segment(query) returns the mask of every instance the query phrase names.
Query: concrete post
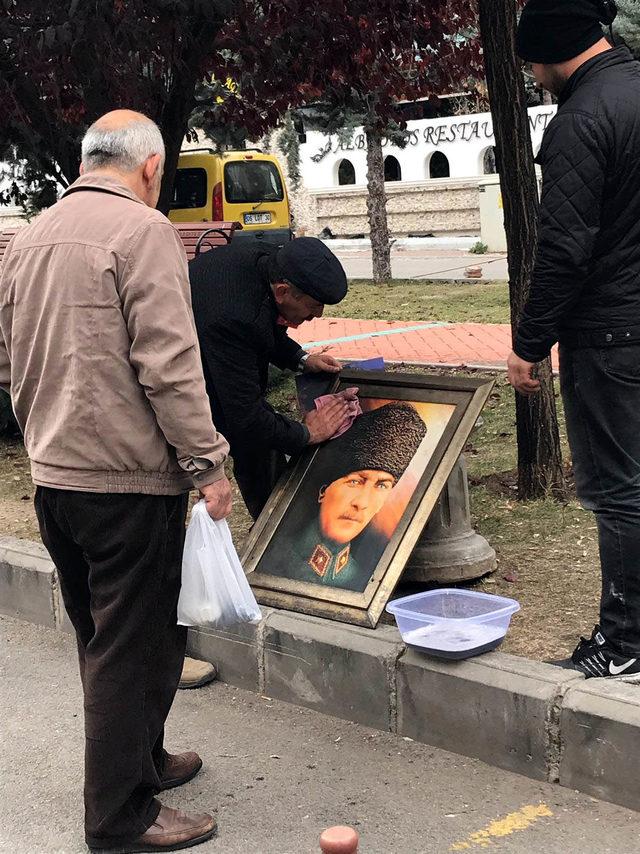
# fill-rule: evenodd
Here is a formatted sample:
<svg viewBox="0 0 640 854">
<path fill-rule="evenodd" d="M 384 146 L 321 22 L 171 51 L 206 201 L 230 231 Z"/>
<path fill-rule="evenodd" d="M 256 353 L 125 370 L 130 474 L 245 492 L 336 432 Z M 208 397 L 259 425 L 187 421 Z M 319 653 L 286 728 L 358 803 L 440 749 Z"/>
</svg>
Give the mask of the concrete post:
<svg viewBox="0 0 640 854">
<path fill-rule="evenodd" d="M 461 456 L 451 474 L 433 512 L 403 573 L 403 580 L 431 583 L 454 583 L 478 578 L 494 570 L 496 566 L 496 555 L 494 550 L 484 538 L 475 532 L 471 524 L 468 482 L 465 459 Z"/>
</svg>

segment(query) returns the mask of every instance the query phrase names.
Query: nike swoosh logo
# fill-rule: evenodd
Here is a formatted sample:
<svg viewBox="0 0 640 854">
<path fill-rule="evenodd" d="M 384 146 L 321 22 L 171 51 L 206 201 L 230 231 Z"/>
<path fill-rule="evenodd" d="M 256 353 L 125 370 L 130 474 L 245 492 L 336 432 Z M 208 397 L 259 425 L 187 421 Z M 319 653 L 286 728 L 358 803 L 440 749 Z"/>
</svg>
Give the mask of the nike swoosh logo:
<svg viewBox="0 0 640 854">
<path fill-rule="evenodd" d="M 614 676 L 620 675 L 627 670 L 634 664 L 636 663 L 637 659 L 633 658 L 624 664 L 620 666 L 616 666 L 610 660 L 609 667 L 609 673 Z"/>
</svg>

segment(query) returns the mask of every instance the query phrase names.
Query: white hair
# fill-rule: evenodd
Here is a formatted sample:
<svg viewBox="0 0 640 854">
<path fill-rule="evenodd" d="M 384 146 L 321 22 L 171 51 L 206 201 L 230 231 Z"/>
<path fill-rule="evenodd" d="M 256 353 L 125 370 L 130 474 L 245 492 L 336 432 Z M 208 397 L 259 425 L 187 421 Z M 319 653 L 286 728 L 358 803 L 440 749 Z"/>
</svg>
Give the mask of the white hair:
<svg viewBox="0 0 640 854">
<path fill-rule="evenodd" d="M 152 120 L 142 116 L 138 119 L 133 119 L 123 126 L 114 128 L 102 127 L 99 120 L 89 128 L 82 141 L 82 163 L 85 171 L 108 167 L 127 172 L 133 171 L 140 166 L 152 155 L 159 154 L 164 162 L 165 150 L 161 133 L 158 127 Z"/>
</svg>

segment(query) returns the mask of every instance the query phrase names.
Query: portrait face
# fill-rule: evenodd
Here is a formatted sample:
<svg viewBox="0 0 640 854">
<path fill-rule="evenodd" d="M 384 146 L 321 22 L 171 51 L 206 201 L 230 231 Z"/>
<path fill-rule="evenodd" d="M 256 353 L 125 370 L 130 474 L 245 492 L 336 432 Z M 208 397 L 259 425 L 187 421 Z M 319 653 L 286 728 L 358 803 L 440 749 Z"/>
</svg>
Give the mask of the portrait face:
<svg viewBox="0 0 640 854">
<path fill-rule="evenodd" d="M 321 492 L 320 503 L 320 530 L 323 536 L 338 544 L 346 544 L 359 535 L 384 505 L 388 499 L 395 484 L 395 479 L 391 474 L 378 470 L 364 470 L 350 473 L 332 483 Z"/>
</svg>

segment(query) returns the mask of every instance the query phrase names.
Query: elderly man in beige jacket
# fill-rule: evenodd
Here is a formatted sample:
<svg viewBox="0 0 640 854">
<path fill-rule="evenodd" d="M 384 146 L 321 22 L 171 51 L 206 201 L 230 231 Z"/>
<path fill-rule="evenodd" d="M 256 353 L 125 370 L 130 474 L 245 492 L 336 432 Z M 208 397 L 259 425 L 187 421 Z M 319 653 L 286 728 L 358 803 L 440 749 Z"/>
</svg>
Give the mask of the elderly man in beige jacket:
<svg viewBox="0 0 640 854">
<path fill-rule="evenodd" d="M 154 795 L 192 779 L 203 764 L 196 753 L 170 755 L 163 748 L 163 728 L 178 685 L 185 651 L 186 629 L 175 624 L 188 493 L 194 485 L 202 493 L 212 519 L 223 519 L 231 510 L 231 491 L 223 469 L 229 446 L 213 425 L 202 372 L 190 301 L 186 256 L 176 232 L 164 215 L 156 211 L 165 150 L 158 127 L 143 115 L 118 110 L 99 119 L 88 131 L 82 145 L 82 174 L 58 203 L 16 234 L 7 250 L 0 278 L 0 385 L 9 391 L 31 461 L 41 535 L 58 571 L 65 605 L 76 632 L 85 709 L 85 834 L 90 850 L 104 852 L 171 851 L 205 841 L 216 831 L 212 816 L 189 814 L 163 807 Z"/>
</svg>

